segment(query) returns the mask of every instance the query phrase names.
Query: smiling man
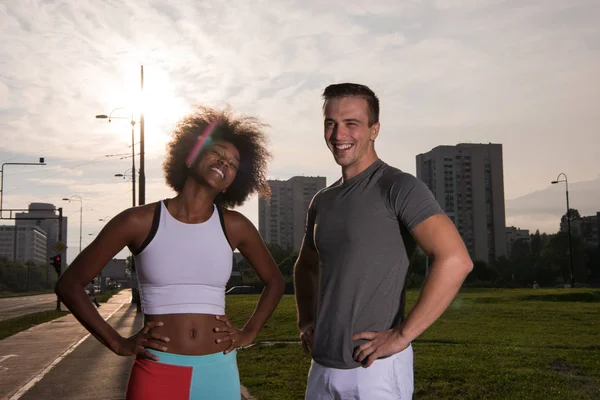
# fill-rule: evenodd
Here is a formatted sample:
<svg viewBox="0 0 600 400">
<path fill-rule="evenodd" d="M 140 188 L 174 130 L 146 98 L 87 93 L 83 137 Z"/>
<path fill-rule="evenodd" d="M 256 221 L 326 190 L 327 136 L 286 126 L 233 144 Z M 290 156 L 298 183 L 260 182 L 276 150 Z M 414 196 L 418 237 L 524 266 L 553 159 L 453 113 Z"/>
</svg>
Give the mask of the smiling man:
<svg viewBox="0 0 600 400">
<path fill-rule="evenodd" d="M 413 356 L 411 342 L 430 326 L 447 308 L 472 268 L 472 263 L 460 236 L 427 187 L 413 176 L 390 166 L 378 158 L 375 148 L 375 141 L 379 133 L 379 101 L 374 92 L 364 85 L 345 83 L 327 86 L 323 94 L 324 134 L 326 143 L 342 172 L 342 178 L 315 195 L 309 208 L 305 236 L 294 272 L 299 326 L 303 347 L 311 352 L 313 360 L 308 379 L 306 399 L 411 399 L 413 391 Z M 410 258 L 417 244 L 434 260 L 418 301 L 408 316 L 404 318 L 404 289 Z"/>
</svg>

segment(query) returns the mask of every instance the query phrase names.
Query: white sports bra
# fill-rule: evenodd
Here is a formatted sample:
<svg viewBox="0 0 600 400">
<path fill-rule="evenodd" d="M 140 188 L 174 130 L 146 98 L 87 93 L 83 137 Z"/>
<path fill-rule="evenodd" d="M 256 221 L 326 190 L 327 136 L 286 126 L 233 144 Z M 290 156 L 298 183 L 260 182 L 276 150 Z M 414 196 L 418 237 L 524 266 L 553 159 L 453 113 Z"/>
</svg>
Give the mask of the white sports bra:
<svg viewBox="0 0 600 400">
<path fill-rule="evenodd" d="M 156 207 L 150 234 L 135 257 L 137 275 L 143 309 L 146 314 L 168 314 L 191 313 L 225 315 L 225 286 L 231 276 L 233 259 L 233 252 L 225 233 L 221 209 L 216 206 L 210 218 L 203 223 L 189 224 L 178 221 L 169 212 L 166 206 L 166 201 L 161 201 Z"/>
</svg>

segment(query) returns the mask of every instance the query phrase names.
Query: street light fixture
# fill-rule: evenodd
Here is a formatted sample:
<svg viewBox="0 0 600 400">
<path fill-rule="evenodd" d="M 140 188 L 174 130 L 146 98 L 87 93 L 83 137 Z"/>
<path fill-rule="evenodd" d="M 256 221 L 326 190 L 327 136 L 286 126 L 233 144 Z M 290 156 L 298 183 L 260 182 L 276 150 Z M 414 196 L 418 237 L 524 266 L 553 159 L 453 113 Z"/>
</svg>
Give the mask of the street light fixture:
<svg viewBox="0 0 600 400">
<path fill-rule="evenodd" d="M 567 211 L 566 215 L 568 231 L 569 257 L 570 277 L 571 288 L 574 288 L 574 283 L 573 260 L 572 244 L 571 221 L 569 199 L 568 182 L 567 175 L 563 173 L 560 173 L 556 180 L 552 181 L 551 184 L 557 184 L 565 181 L 566 197 L 566 205 Z M 562 175 L 565 179 L 560 179 Z"/>
<path fill-rule="evenodd" d="M 114 174 L 114 177 L 120 177 L 124 179 L 129 178 L 131 178 L 132 186 L 132 190 L 134 194 L 133 197 L 132 202 L 132 206 L 135 207 L 135 184 L 136 180 L 135 176 L 135 172 L 131 172 L 136 170 L 129 169 L 124 172 L 125 173 Z"/>
<path fill-rule="evenodd" d="M 143 109 L 139 116 L 140 132 L 140 155 L 139 178 L 139 198 L 138 205 L 145 205 L 145 118 L 144 118 Z M 111 112 L 108 116 L 103 114 L 97 115 L 96 118 L 103 119 L 113 119 L 128 119 L 121 117 L 122 118 L 112 117 L 111 118 L 112 112 L 124 108 L 117 108 Z M 140 87 L 143 94 L 144 87 L 144 74 L 143 65 L 140 65 Z M 132 125 L 132 149 L 134 146 L 133 133 L 133 129 L 135 122 L 132 115 L 130 122 Z M 132 170 L 135 171 L 135 165 L 133 165 Z M 132 150 L 134 157 L 135 159 L 135 151 Z M 135 200 L 133 204 L 135 207 Z"/>
<path fill-rule="evenodd" d="M 140 128 L 140 156 L 139 179 L 139 198 L 138 205 L 145 205 L 145 135 L 145 118 L 144 118 L 143 109 L 140 115 L 140 122 L 139 120 Z M 137 310 L 141 312 L 141 304 L 137 290 L 134 287 L 133 294 L 133 302 L 137 304 Z M 140 87 L 143 94 L 144 87 L 144 73 L 143 64 L 140 67 Z M 133 136 L 133 129 L 134 123 L 133 118 L 131 118 L 132 128 L 132 143 L 133 159 L 135 159 L 134 143 Z M 135 181 L 133 181 L 133 205 L 135 208 Z M 136 171 L 134 162 L 132 161 L 133 180 L 135 177 L 135 171 Z M 97 115 L 96 118 L 109 118 L 108 116 L 102 115 Z"/>
<path fill-rule="evenodd" d="M 3 185 L 4 171 L 4 167 L 7 165 L 48 165 L 45 163 L 45 159 L 44 157 L 40 157 L 38 162 L 36 163 L 23 163 L 17 162 L 13 163 L 11 162 L 3 163 L 1 167 L 0 188 L 0 219 L 2 215 L 3 205 L 3 201 L 4 189 Z"/>
<path fill-rule="evenodd" d="M 132 113 L 131 118 L 119 117 L 112 117 L 113 113 L 118 110 L 125 110 L 121 107 L 115 109 L 108 115 L 101 114 L 96 116 L 97 119 L 108 119 L 109 123 L 110 123 L 112 119 L 126 119 L 130 120 L 131 128 L 131 136 L 132 158 L 132 170 L 135 171 L 135 139 L 134 130 L 136 122 L 133 117 Z M 135 174 L 132 174 L 132 203 L 135 208 L 135 199 L 136 195 L 135 182 Z"/>
<path fill-rule="evenodd" d="M 79 254 L 81 253 L 82 249 L 82 207 L 83 201 L 80 195 L 73 195 L 69 198 L 64 198 L 61 200 L 65 201 L 69 201 L 70 202 L 74 200 L 80 202 L 80 223 L 79 242 Z"/>
</svg>

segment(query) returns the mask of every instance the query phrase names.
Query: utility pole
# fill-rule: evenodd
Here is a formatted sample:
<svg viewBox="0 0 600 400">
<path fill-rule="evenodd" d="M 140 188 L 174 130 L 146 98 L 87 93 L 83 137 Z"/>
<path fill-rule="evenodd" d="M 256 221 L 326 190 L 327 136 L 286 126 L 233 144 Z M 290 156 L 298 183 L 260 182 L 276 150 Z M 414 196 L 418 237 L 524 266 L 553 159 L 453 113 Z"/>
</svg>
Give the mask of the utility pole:
<svg viewBox="0 0 600 400">
<path fill-rule="evenodd" d="M 140 114 L 140 157 L 139 180 L 139 195 L 138 205 L 145 205 L 145 132 L 145 123 L 143 107 Z M 141 301 L 139 292 L 139 288 L 134 288 L 132 291 L 132 302 L 136 304 L 137 311 L 141 311 Z M 143 96 L 144 82 L 144 74 L 143 65 L 141 65 L 140 73 L 141 81 L 141 96 Z M 135 269 L 135 260 L 132 253 L 132 263 L 134 274 L 133 278 L 137 280 L 137 272 Z M 132 172 L 135 176 L 135 171 Z"/>
<path fill-rule="evenodd" d="M 63 228 L 63 211 L 62 207 L 59 207 L 58 210 L 59 215 L 58 218 L 58 236 L 59 242 L 62 242 L 63 236 L 62 238 Z M 60 300 L 60 299 L 57 294 L 56 312 L 57 311 L 61 311 Z M 62 272 L 62 256 L 61 258 L 61 269 L 58 275 L 59 280 Z"/>
<path fill-rule="evenodd" d="M 140 159 L 139 182 L 139 198 L 138 205 L 145 205 L 145 136 L 145 121 L 143 112 L 143 108 L 140 117 Z M 141 67 L 141 85 L 142 97 L 143 95 L 144 81 L 144 77 L 143 64 Z"/>
</svg>

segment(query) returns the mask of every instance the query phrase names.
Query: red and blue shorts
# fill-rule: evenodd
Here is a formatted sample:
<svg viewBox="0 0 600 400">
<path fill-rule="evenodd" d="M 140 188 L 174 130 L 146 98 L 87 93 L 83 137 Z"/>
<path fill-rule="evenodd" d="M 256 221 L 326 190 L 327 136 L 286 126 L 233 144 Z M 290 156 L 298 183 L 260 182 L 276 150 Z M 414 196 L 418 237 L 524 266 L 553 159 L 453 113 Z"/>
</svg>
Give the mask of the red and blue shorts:
<svg viewBox="0 0 600 400">
<path fill-rule="evenodd" d="M 207 355 L 193 356 L 175 354 L 146 349 L 160 358 L 157 362 L 143 357 L 137 357 L 131 370 L 127 389 L 126 400 L 192 400 L 200 399 L 223 400 L 240 400 L 240 383 L 235 350 L 227 354 L 221 352 Z"/>
</svg>

